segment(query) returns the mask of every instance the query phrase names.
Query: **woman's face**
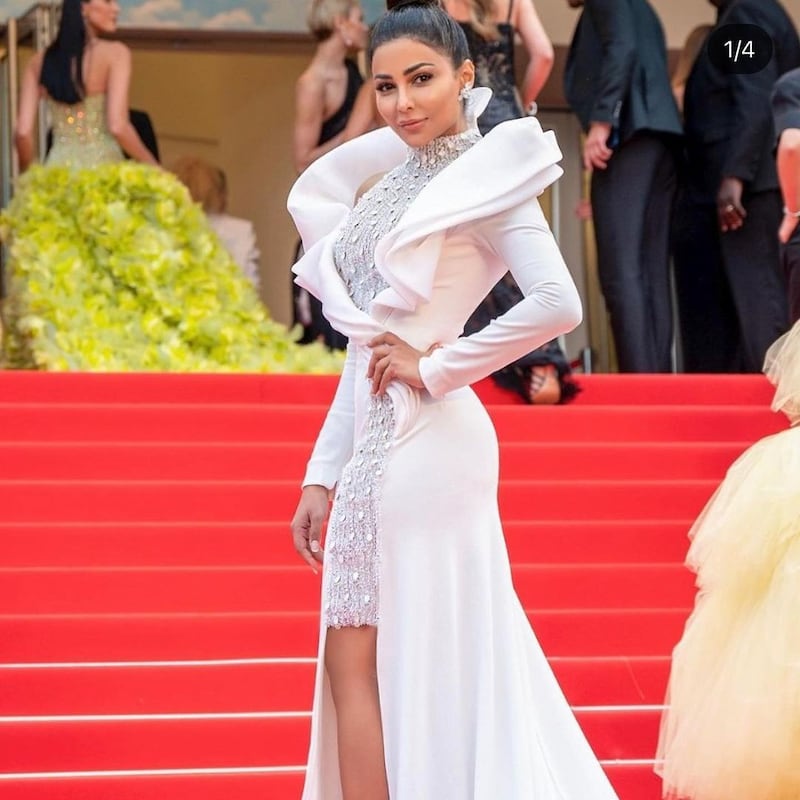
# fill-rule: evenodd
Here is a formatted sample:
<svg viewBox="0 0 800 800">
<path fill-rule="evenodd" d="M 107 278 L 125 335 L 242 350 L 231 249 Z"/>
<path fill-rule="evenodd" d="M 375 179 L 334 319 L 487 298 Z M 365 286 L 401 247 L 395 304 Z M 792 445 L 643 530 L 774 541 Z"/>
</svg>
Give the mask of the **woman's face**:
<svg viewBox="0 0 800 800">
<path fill-rule="evenodd" d="M 90 31 L 95 34 L 107 34 L 115 32 L 117 28 L 117 24 L 120 8 L 118 0 L 84 0 L 82 7 L 82 11 L 84 19 Z"/>
<path fill-rule="evenodd" d="M 378 111 L 386 122 L 410 147 L 421 147 L 440 136 L 458 133 L 466 129 L 460 93 L 465 86 L 472 86 L 474 79 L 474 67 L 469 59 L 456 69 L 450 58 L 425 44 L 408 38 L 402 38 L 380 45 L 373 55 L 372 67 Z"/>
<path fill-rule="evenodd" d="M 368 27 L 364 20 L 364 15 L 360 3 L 352 6 L 347 17 L 340 20 L 339 27 L 339 31 L 347 46 L 353 49 L 360 51 L 365 49 L 367 45 L 368 35 Z"/>
</svg>

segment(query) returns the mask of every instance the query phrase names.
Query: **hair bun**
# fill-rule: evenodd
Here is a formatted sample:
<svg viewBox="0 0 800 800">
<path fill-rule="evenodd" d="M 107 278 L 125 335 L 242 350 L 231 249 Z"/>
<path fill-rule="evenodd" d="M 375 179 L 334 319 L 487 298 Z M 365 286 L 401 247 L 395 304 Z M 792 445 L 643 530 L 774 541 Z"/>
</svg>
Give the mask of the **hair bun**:
<svg viewBox="0 0 800 800">
<path fill-rule="evenodd" d="M 442 9 L 443 7 L 440 0 L 387 0 L 387 11 L 391 11 L 406 7 L 434 7 Z"/>
</svg>

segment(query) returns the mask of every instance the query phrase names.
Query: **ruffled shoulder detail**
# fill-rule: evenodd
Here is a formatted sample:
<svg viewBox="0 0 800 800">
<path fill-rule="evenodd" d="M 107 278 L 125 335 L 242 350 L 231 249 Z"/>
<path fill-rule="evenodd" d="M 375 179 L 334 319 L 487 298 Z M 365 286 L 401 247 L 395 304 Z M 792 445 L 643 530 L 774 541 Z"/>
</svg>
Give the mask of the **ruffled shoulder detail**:
<svg viewBox="0 0 800 800">
<path fill-rule="evenodd" d="M 537 197 L 563 174 L 558 164 L 562 156 L 553 132 L 543 132 L 540 124 L 534 117 L 503 122 L 447 167 L 426 186 L 394 228 L 376 245 L 375 264 L 390 286 L 375 299 L 375 304 L 412 311 L 420 302 L 427 302 L 430 298 L 443 235 L 448 229 L 501 214 Z"/>
<path fill-rule="evenodd" d="M 312 163 L 298 178 L 288 196 L 287 205 L 303 242 L 304 249 L 308 252 L 324 237 L 332 233 L 339 227 L 355 204 L 356 191 L 370 178 L 387 172 L 405 161 L 408 148 L 390 128 L 381 128 L 344 143 Z"/>
<path fill-rule="evenodd" d="M 412 310 L 430 298 L 439 256 L 446 232 L 454 227 L 500 214 L 537 197 L 563 173 L 557 163 L 563 158 L 553 132 L 544 132 L 534 117 L 503 122 L 433 178 L 411 204 L 392 231 L 377 243 L 374 262 L 389 286 L 375 298 L 373 308 Z M 408 147 L 389 129 L 381 129 L 345 144 L 316 162 L 298 179 L 287 202 L 304 242 L 307 254 L 293 267 L 299 283 L 322 301 L 325 314 L 334 326 L 364 323 L 362 312 L 334 308 L 340 304 L 344 287 L 333 265 L 333 241 L 352 207 L 356 190 L 371 176 L 389 171 L 405 159 Z M 340 326 L 341 333 L 356 339 L 360 331 Z"/>
</svg>

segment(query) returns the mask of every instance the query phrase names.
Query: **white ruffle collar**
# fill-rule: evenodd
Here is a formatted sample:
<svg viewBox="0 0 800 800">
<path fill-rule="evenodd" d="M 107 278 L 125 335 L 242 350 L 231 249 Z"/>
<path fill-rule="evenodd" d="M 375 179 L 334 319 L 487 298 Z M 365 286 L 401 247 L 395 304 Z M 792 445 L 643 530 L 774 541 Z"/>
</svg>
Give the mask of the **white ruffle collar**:
<svg viewBox="0 0 800 800">
<path fill-rule="evenodd" d="M 544 133 L 535 117 L 503 122 L 433 178 L 414 200 L 393 229 L 377 243 L 374 262 L 389 286 L 373 302 L 373 311 L 396 308 L 411 311 L 430 297 L 440 250 L 447 229 L 501 213 L 539 195 L 563 173 L 557 163 L 562 157 L 553 132 Z M 369 178 L 387 172 L 405 161 L 409 149 L 390 128 L 381 128 L 342 145 L 315 162 L 298 178 L 288 198 L 288 206 L 303 240 L 305 254 L 293 268 L 297 283 L 322 300 L 325 315 L 340 332 L 357 340 L 364 325 L 369 329 L 368 337 L 374 336 L 374 319 L 359 311 L 351 302 L 333 264 L 333 242 L 353 206 L 357 190 Z"/>
</svg>

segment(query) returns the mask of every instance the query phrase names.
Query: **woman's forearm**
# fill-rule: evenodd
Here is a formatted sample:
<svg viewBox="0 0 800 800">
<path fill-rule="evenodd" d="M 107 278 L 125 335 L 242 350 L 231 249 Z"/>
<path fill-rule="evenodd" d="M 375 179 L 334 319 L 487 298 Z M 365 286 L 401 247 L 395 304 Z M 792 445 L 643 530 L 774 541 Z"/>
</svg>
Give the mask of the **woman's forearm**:
<svg viewBox="0 0 800 800">
<path fill-rule="evenodd" d="M 30 165 L 34 159 L 34 148 L 33 137 L 29 135 L 18 134 L 15 135 L 15 144 L 18 160 L 20 172 L 24 172 Z"/>
<path fill-rule="evenodd" d="M 550 51 L 538 53 L 533 56 L 530 61 L 527 69 L 523 85 L 523 101 L 526 109 L 531 103 L 536 100 L 549 77 L 553 67 L 554 57 L 551 49 Z"/>
<path fill-rule="evenodd" d="M 800 129 L 789 129 L 782 134 L 778 149 L 777 164 L 779 179 L 785 205 L 788 210 L 792 212 L 800 211 Z"/>
</svg>

